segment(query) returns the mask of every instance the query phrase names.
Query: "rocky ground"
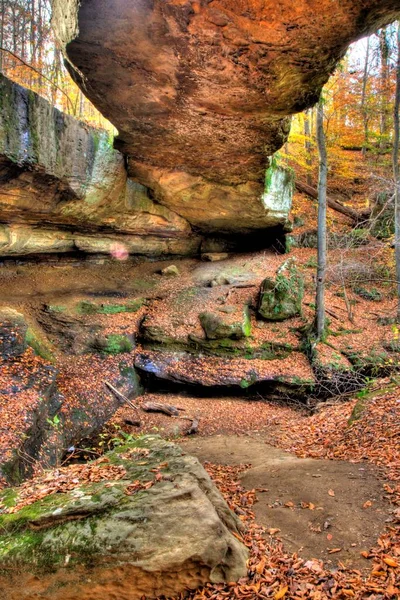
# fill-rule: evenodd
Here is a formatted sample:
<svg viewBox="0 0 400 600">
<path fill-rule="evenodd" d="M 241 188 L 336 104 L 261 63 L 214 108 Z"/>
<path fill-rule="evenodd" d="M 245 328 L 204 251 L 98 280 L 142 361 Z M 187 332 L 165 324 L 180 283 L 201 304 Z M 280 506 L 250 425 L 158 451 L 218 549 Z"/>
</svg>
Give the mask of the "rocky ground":
<svg viewBox="0 0 400 600">
<path fill-rule="evenodd" d="M 241 254 L 213 254 L 196 259 L 143 262 L 125 258 L 55 259 L 51 262 L 5 262 L 0 269 L 2 300 L 0 315 L 1 366 L 0 375 L 1 426 L 0 457 L 4 487 L 65 461 L 86 460 L 113 446 L 115 439 L 147 432 L 179 441 L 203 462 L 246 527 L 243 539 L 251 554 L 248 575 L 236 587 L 213 584 L 195 597 L 336 598 L 393 598 L 399 593 L 396 572 L 400 552 L 396 507 L 399 503 L 398 411 L 396 387 L 392 387 L 398 364 L 398 331 L 394 323 L 396 303 L 391 282 L 388 244 L 332 228 L 327 296 L 328 334 L 323 343 L 315 345 L 310 330 L 314 312 L 314 281 L 316 253 L 312 247 L 313 231 L 302 225 L 301 203 L 295 215 L 299 224 L 292 237 L 297 244 L 287 256 L 271 250 Z M 171 403 L 179 408 L 180 419 L 139 409 L 145 402 Z M 188 441 L 186 433 L 194 418 L 198 423 L 198 433 Z M 108 384 L 139 407 L 138 411 L 113 392 Z"/>
</svg>

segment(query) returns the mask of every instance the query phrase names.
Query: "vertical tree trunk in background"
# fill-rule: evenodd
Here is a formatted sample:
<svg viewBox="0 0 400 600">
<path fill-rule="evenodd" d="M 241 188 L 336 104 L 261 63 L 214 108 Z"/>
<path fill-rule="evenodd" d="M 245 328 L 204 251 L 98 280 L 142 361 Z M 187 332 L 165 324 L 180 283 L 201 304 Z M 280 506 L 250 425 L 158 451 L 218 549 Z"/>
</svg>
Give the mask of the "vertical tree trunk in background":
<svg viewBox="0 0 400 600">
<path fill-rule="evenodd" d="M 316 303 L 316 329 L 317 339 L 319 340 L 323 337 L 325 329 L 325 289 L 326 267 L 326 224 L 327 202 L 327 155 L 324 128 L 324 117 L 323 100 L 320 98 L 317 111 L 317 140 L 319 159 L 318 203 L 318 238 L 317 251 L 318 255 L 317 278 Z"/>
<path fill-rule="evenodd" d="M 400 322 L 400 192 L 399 188 L 400 184 L 399 177 L 399 147 L 400 129 L 399 118 L 400 96 L 400 24 L 398 21 L 397 26 L 397 52 L 396 85 L 394 112 L 394 131 L 393 154 L 393 173 L 395 189 L 395 259 L 398 301 L 397 308 L 397 321 Z"/>
<path fill-rule="evenodd" d="M 18 38 L 18 30 L 17 26 L 18 22 L 18 18 L 15 5 L 11 5 L 12 7 L 12 48 L 14 53 L 17 54 L 18 52 L 17 40 Z"/>
<path fill-rule="evenodd" d="M 379 41 L 381 65 L 381 99 L 380 132 L 381 139 L 380 142 L 380 146 L 382 150 L 387 149 L 388 137 L 388 126 L 387 103 L 387 99 L 389 96 L 389 55 L 390 51 L 386 26 L 379 31 Z"/>
<path fill-rule="evenodd" d="M 55 51 L 54 69 L 53 76 L 54 85 L 52 89 L 52 103 L 55 107 L 57 103 L 57 91 L 59 75 L 61 70 L 61 65 L 60 52 L 57 48 Z"/>
<path fill-rule="evenodd" d="M 0 47 L 3 48 L 4 46 L 4 36 L 5 14 L 5 0 L 1 0 L 0 5 L 1 15 L 0 20 Z M 0 73 L 3 73 L 3 52 L 0 51 Z"/>
<path fill-rule="evenodd" d="M 36 66 L 36 25 L 35 4 L 35 0 L 31 0 L 31 10 L 30 33 L 30 64 Z M 34 81 L 34 74 L 31 70 L 31 86 Z"/>
<path fill-rule="evenodd" d="M 368 77 L 369 69 L 370 39 L 368 36 L 367 40 L 367 44 L 365 60 L 363 76 L 362 89 L 361 107 L 361 111 L 363 119 L 364 135 L 364 143 L 362 149 L 362 155 L 365 160 L 369 140 L 368 121 L 368 112 L 366 102 L 366 97 Z"/>
<path fill-rule="evenodd" d="M 304 131 L 305 143 L 304 143 L 306 154 L 306 160 L 307 170 L 306 183 L 311 186 L 312 184 L 312 156 L 311 152 L 312 148 L 311 137 L 310 116 L 309 111 L 304 111 Z"/>
<path fill-rule="evenodd" d="M 30 36 L 30 60 L 31 64 L 35 64 L 36 60 L 36 25 L 35 4 L 35 0 L 31 0 L 31 13 Z"/>
<path fill-rule="evenodd" d="M 38 9 L 37 28 L 37 32 L 36 36 L 37 40 L 37 56 L 39 71 L 44 67 L 43 60 L 43 17 L 42 4 L 43 0 L 38 0 Z M 39 79 L 39 94 L 41 93 L 43 85 L 43 79 L 41 76 Z"/>
</svg>

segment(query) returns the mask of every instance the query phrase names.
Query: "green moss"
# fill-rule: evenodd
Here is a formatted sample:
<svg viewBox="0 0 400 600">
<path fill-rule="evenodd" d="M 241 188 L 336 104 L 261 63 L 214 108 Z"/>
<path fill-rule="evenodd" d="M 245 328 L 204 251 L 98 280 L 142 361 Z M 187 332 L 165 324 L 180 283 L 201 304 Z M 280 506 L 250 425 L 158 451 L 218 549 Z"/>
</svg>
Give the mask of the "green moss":
<svg viewBox="0 0 400 600">
<path fill-rule="evenodd" d="M 75 311 L 79 314 L 86 315 L 97 314 L 98 310 L 98 308 L 94 303 L 87 301 L 80 301 L 75 307 Z"/>
<path fill-rule="evenodd" d="M 281 321 L 294 316 L 301 314 L 302 301 L 304 293 L 304 281 L 302 276 L 290 258 L 278 270 L 275 279 L 271 278 L 266 278 L 262 283 L 258 310 L 260 315 L 264 318 L 271 321 Z"/>
<path fill-rule="evenodd" d="M 134 347 L 133 342 L 126 336 L 118 334 L 111 334 L 106 337 L 104 346 L 101 349 L 102 352 L 113 355 L 123 353 L 131 352 Z"/>
<path fill-rule="evenodd" d="M 240 386 L 242 389 L 246 389 L 250 387 L 251 386 L 251 382 L 244 378 L 240 380 Z"/>
<path fill-rule="evenodd" d="M 369 290 L 361 286 L 355 286 L 353 289 L 356 294 L 365 299 L 371 301 L 381 301 L 382 299 L 382 294 L 375 288 L 374 287 Z"/>
<path fill-rule="evenodd" d="M 109 488 L 102 482 L 78 485 L 79 493 L 71 492 L 52 494 L 13 513 L 0 513 L 0 574 L 22 571 L 38 575 L 45 572 L 52 572 L 61 567 L 66 568 L 65 558 L 69 557 L 68 569 L 76 564 L 94 566 L 104 551 L 104 526 L 115 511 L 133 510 L 134 518 L 140 518 L 142 507 L 146 505 L 147 490 L 141 490 L 133 496 L 128 496 L 124 493 L 126 485 L 130 482 L 137 479 L 143 482 L 154 481 L 154 469 L 162 463 L 169 463 L 163 472 L 171 477 L 176 472 L 182 472 L 182 452 L 178 447 L 168 444 L 157 436 L 141 436 L 134 439 L 129 435 L 129 442 L 123 443 L 117 448 L 107 454 L 110 463 L 124 466 L 127 472 L 126 479 L 113 482 Z M 5 490 L 0 495 L 0 500 L 8 506 L 13 506 L 17 497 L 17 490 Z M 147 449 L 145 455 L 133 453 L 124 458 L 124 454 L 135 448 Z M 103 527 L 99 532 L 100 522 Z M 116 536 L 114 543 L 119 540 Z"/>
<path fill-rule="evenodd" d="M 67 311 L 67 307 L 63 305 L 49 305 L 48 304 L 47 309 L 49 312 L 62 313 Z"/>
<path fill-rule="evenodd" d="M 0 493 L 0 503 L 4 505 L 5 507 L 10 508 L 16 505 L 17 493 L 15 489 L 11 488 L 8 488 L 1 492 Z"/>
<path fill-rule="evenodd" d="M 365 396 L 358 400 L 353 409 L 349 419 L 348 420 L 348 426 L 352 425 L 355 421 L 359 420 L 364 412 L 365 409 L 368 402 L 368 398 Z"/>
<path fill-rule="evenodd" d="M 50 362 L 54 362 L 55 360 L 50 343 L 46 340 L 36 331 L 33 328 L 29 327 L 26 334 L 26 343 L 34 350 L 35 354 L 46 360 Z"/>
<path fill-rule="evenodd" d="M 245 337 L 249 337 L 251 334 L 251 322 L 249 308 L 245 307 L 244 311 L 244 315 L 243 332 L 245 336 Z"/>
<path fill-rule="evenodd" d="M 80 301 L 75 307 L 75 311 L 79 314 L 85 315 L 102 314 L 107 314 L 112 315 L 127 312 L 137 312 L 144 304 L 146 300 L 145 298 L 138 298 L 128 302 L 125 304 L 103 304 L 99 305 L 88 301 Z"/>
</svg>

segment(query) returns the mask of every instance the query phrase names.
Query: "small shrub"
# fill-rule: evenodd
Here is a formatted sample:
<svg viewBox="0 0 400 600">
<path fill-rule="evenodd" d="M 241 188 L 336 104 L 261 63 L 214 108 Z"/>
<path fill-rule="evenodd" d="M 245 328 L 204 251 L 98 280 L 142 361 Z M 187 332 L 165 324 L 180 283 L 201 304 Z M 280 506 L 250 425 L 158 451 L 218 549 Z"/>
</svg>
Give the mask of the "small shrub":
<svg viewBox="0 0 400 600">
<path fill-rule="evenodd" d="M 355 293 L 361 297 L 367 300 L 372 301 L 378 301 L 382 300 L 382 294 L 374 287 L 369 290 L 361 286 L 357 286 L 353 288 Z"/>
</svg>

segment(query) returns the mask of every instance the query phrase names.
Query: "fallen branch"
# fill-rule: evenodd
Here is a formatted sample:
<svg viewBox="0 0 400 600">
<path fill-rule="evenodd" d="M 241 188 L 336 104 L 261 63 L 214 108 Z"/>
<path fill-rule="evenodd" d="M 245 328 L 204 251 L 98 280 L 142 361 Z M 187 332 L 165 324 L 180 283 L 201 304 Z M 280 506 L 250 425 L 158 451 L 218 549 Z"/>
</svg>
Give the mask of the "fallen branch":
<svg viewBox="0 0 400 600">
<path fill-rule="evenodd" d="M 189 427 L 185 433 L 185 435 L 192 435 L 198 432 L 199 423 L 199 419 L 195 417 L 192 420 L 191 426 Z"/>
<path fill-rule="evenodd" d="M 186 430 L 185 435 L 191 435 L 197 433 L 199 424 L 199 418 L 184 415 L 180 415 L 179 411 L 184 411 L 185 409 L 165 404 L 154 402 L 146 402 L 141 404 L 140 406 L 136 405 L 117 389 L 109 382 L 105 381 L 106 386 L 115 396 L 121 403 L 125 404 L 138 411 L 142 410 L 145 412 L 159 412 L 171 417 L 190 421 L 191 423 L 188 429 Z M 140 421 L 133 421 L 129 419 L 125 419 L 125 422 L 130 425 L 137 426 L 141 425 Z"/>
<path fill-rule="evenodd" d="M 344 205 L 333 198 L 327 197 L 327 203 L 330 208 L 344 215 L 349 218 L 355 223 L 357 224 L 369 218 L 370 214 L 370 211 L 359 212 L 351 208 Z M 318 201 L 318 190 L 300 181 L 296 181 L 295 185 L 298 191 L 307 195 L 313 199 Z"/>
<path fill-rule="evenodd" d="M 177 418 L 186 420 L 191 421 L 189 428 L 185 431 L 185 435 L 190 435 L 194 434 L 198 432 L 199 423 L 200 419 L 197 417 L 192 417 L 184 416 L 178 415 L 180 416 L 175 416 L 172 418 Z"/>
<path fill-rule="evenodd" d="M 165 404 L 149 402 L 141 403 L 141 409 L 146 412 L 160 412 L 169 416 L 179 417 L 179 410 L 174 406 Z"/>
<path fill-rule="evenodd" d="M 140 407 L 136 405 L 131 401 L 123 394 L 118 390 L 110 383 L 107 381 L 104 382 L 107 387 L 114 395 L 120 402 L 128 404 L 130 407 L 138 411 L 140 410 Z"/>
</svg>

